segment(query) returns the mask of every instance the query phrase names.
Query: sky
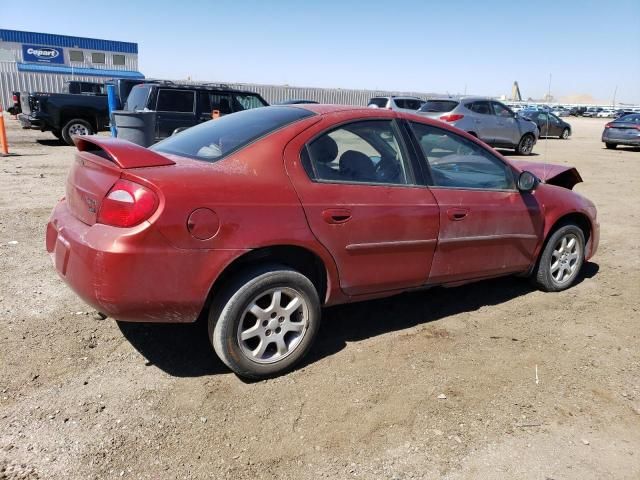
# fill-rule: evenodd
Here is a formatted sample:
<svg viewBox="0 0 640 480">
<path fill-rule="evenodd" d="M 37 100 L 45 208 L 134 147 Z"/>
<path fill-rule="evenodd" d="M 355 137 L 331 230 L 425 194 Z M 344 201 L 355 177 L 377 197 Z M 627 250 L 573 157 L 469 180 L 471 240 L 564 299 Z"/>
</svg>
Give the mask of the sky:
<svg viewBox="0 0 640 480">
<path fill-rule="evenodd" d="M 210 0 L 116 0 L 86 4 L 64 0 L 44 1 L 0 0 L 0 28 L 23 30 L 137 42 L 139 46 L 139 70 L 148 77 L 225 82 L 237 82 L 349 88 L 378 89 L 453 94 L 510 95 L 513 81 L 517 80 L 523 97 L 541 98 L 547 93 L 551 75 L 551 94 L 558 99 L 583 95 L 600 102 L 611 102 L 615 93 L 617 102 L 640 103 L 640 0 L 538 0 L 526 2 L 515 0 L 422 0 L 325 0 L 321 1 L 301 0 Z"/>
</svg>

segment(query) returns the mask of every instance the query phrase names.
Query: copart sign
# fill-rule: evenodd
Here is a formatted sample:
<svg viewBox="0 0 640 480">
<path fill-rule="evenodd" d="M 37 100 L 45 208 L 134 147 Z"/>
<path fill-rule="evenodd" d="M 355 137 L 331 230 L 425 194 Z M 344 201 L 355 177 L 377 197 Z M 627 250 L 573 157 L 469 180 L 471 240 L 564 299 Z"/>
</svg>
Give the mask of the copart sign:
<svg viewBox="0 0 640 480">
<path fill-rule="evenodd" d="M 23 45 L 23 62 L 50 63 L 57 63 L 61 64 L 64 63 L 63 49 L 59 48 L 31 45 Z"/>
</svg>

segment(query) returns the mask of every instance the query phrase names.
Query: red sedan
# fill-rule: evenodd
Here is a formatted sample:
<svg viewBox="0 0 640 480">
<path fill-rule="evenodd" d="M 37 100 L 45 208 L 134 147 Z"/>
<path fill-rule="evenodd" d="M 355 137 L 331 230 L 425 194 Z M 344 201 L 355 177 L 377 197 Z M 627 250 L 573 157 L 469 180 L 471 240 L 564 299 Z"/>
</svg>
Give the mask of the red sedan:
<svg viewBox="0 0 640 480">
<path fill-rule="evenodd" d="M 85 302 L 117 320 L 141 322 L 193 322 L 202 314 L 208 315 L 210 339 L 217 354 L 238 375 L 257 378 L 278 374 L 292 367 L 309 349 L 318 330 L 322 306 L 364 300 L 435 285 L 452 285 L 510 274 L 528 275 L 544 291 L 560 291 L 570 286 L 598 247 L 599 231 L 594 204 L 570 189 L 582 179 L 574 168 L 508 160 L 482 142 L 440 122 L 398 112 L 332 105 L 271 106 L 237 113 L 183 131 L 148 149 L 120 140 L 93 136 L 76 138 L 78 152 L 68 178 L 65 197 L 56 205 L 47 228 L 46 244 L 60 275 Z"/>
</svg>

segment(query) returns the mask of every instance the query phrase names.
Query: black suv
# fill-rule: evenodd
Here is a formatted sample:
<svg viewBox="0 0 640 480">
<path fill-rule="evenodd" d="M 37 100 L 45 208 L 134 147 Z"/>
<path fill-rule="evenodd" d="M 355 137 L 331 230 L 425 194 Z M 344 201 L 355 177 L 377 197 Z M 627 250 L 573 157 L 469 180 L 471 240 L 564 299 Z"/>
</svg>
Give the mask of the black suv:
<svg viewBox="0 0 640 480">
<path fill-rule="evenodd" d="M 212 119 L 214 110 L 221 116 L 226 114 L 249 109 L 268 106 L 267 102 L 258 94 L 254 92 L 237 90 L 225 86 L 205 84 L 199 85 L 180 85 L 170 82 L 142 84 L 133 87 L 124 106 L 124 111 L 155 111 L 156 115 L 155 142 L 172 135 L 176 130 L 181 130 Z"/>
</svg>

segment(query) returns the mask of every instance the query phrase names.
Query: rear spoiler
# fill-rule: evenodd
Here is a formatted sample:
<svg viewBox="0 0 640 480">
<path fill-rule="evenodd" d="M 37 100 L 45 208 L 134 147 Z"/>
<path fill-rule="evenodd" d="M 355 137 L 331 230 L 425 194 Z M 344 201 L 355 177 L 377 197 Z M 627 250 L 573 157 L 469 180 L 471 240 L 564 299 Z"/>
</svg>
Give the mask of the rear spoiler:
<svg viewBox="0 0 640 480">
<path fill-rule="evenodd" d="M 174 165 L 175 162 L 161 155 L 146 148 L 125 140 L 115 138 L 92 135 L 93 136 L 79 136 L 73 137 L 75 144 L 79 152 L 87 152 L 96 154 L 108 159 L 123 169 Z"/>
</svg>

